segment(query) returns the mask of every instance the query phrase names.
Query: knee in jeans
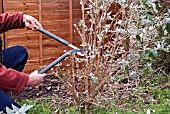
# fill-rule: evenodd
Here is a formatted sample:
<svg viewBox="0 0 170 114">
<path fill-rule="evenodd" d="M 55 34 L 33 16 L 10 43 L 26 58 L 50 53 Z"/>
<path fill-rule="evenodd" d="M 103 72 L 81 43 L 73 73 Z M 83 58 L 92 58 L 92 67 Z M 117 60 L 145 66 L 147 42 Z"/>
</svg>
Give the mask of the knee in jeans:
<svg viewBox="0 0 170 114">
<path fill-rule="evenodd" d="M 25 47 L 21 46 L 16 46 L 17 50 L 20 52 L 28 54 L 28 53 Z"/>
<path fill-rule="evenodd" d="M 16 46 L 18 52 L 23 53 L 21 54 L 25 56 L 25 58 L 28 58 L 28 53 L 25 47 L 21 46 Z"/>
</svg>

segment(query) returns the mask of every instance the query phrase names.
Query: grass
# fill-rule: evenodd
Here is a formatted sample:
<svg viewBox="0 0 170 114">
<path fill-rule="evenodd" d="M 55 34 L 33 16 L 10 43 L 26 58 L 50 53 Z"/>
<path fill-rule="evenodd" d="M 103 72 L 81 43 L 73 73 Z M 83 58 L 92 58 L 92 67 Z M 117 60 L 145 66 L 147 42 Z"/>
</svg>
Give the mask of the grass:
<svg viewBox="0 0 170 114">
<path fill-rule="evenodd" d="M 156 76 L 158 77 L 154 77 L 154 80 L 150 81 L 150 85 L 147 84 L 147 87 L 145 84 L 136 88 L 136 91 L 134 91 L 134 94 L 138 95 L 139 97 L 135 99 L 135 101 L 130 100 L 124 101 L 123 102 L 118 100 L 118 99 L 106 101 L 98 102 L 99 104 L 94 108 L 92 110 L 86 111 L 87 112 L 82 114 L 86 114 L 146 114 L 148 110 L 149 111 L 154 114 L 170 114 L 170 90 L 168 84 L 169 86 L 169 76 L 168 78 L 165 82 L 165 80 L 161 80 L 158 78 L 161 76 Z M 57 114 L 81 114 L 83 113 L 80 111 L 78 106 L 67 106 L 69 105 L 62 103 L 65 101 L 63 101 L 58 98 L 51 97 L 47 97 L 45 98 L 37 98 L 33 100 L 24 100 L 19 102 L 20 105 L 26 104 L 29 105 L 34 105 L 34 107 L 30 109 L 27 113 L 28 114 L 53 114 L 57 109 Z M 147 98 L 140 97 L 141 91 L 147 91 L 151 92 L 145 95 L 147 95 Z M 159 84 L 157 84 L 161 82 L 163 81 L 163 83 Z M 154 86 L 150 86 L 154 84 L 156 85 Z M 53 102 L 54 100 L 55 102 L 55 103 Z M 56 102 L 57 104 L 57 105 L 55 104 Z M 165 88 L 160 88 L 163 87 Z"/>
<path fill-rule="evenodd" d="M 136 114 L 136 112 L 132 112 L 134 105 L 138 111 L 138 114 L 146 114 L 146 113 L 148 109 L 152 112 L 150 113 L 154 112 L 154 114 L 170 114 L 170 99 L 166 99 L 167 95 L 163 94 L 158 94 L 156 95 L 161 95 L 159 96 L 163 98 L 161 100 L 160 98 L 159 104 L 151 104 L 147 105 L 139 100 L 138 103 L 134 103 L 132 102 L 128 104 L 130 105 L 125 107 L 127 108 L 121 110 L 119 109 L 119 105 L 115 104 L 115 102 L 113 101 L 104 108 L 102 107 L 97 107 L 92 110 L 90 110 L 90 113 L 95 114 L 130 114 Z M 81 114 L 81 113 L 76 106 L 74 107 L 62 106 L 58 107 L 54 107 L 50 102 L 45 100 L 45 97 L 43 100 L 38 99 L 30 100 L 25 100 L 19 103 L 22 105 L 25 104 L 29 105 L 33 105 L 34 103 L 34 107 L 30 109 L 27 113 L 28 114 L 52 114 L 53 111 L 57 109 L 59 110 L 58 114 Z M 169 92 L 170 94 L 170 90 L 166 90 L 166 92 Z M 165 91 L 161 91 L 160 93 L 163 92 Z"/>
<path fill-rule="evenodd" d="M 40 98 L 42 99 L 36 98 L 38 99 L 30 100 L 26 99 L 26 100 L 21 101 L 18 103 L 22 106 L 24 104 L 30 105 L 34 105 L 31 109 L 27 111 L 27 114 L 51 114 L 51 112 L 55 109 L 53 107 L 55 106 L 51 105 L 52 104 L 48 101 L 47 100 L 46 98 Z"/>
</svg>

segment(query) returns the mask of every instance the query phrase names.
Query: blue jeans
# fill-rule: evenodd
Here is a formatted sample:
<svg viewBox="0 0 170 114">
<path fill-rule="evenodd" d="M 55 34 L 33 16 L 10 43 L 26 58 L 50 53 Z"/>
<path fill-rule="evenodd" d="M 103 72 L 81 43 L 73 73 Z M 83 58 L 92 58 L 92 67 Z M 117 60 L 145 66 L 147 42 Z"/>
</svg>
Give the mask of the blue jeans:
<svg viewBox="0 0 170 114">
<path fill-rule="evenodd" d="M 23 69 L 26 63 L 28 58 L 28 54 L 26 49 L 24 47 L 20 46 L 13 46 L 15 47 L 11 47 L 6 49 L 2 51 L 3 56 L 3 60 L 2 63 L 5 67 L 6 65 L 6 68 L 11 68 L 21 72 Z M 0 111 L 4 111 L 4 113 L 7 106 L 10 108 L 13 108 L 11 107 L 12 105 L 12 104 L 18 107 L 19 108 L 21 107 L 12 99 L 10 97 L 5 91 L 6 90 L 0 90 Z"/>
</svg>

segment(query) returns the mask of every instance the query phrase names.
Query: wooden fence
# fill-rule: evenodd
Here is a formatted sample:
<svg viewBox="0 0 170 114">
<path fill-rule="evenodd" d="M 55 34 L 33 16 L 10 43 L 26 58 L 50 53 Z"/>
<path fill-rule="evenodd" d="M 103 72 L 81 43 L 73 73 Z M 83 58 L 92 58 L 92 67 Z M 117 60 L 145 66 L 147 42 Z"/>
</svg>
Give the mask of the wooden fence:
<svg viewBox="0 0 170 114">
<path fill-rule="evenodd" d="M 74 35 L 73 30 L 73 24 L 78 22 L 81 17 L 81 11 L 80 0 L 1 0 L 0 5 L 0 9 L 1 13 L 6 12 L 14 13 L 17 12 L 23 12 L 27 14 L 31 15 L 38 19 L 39 21 L 43 26 L 43 28 L 68 41 L 74 45 L 78 46 L 80 43 L 80 39 Z M 55 41 L 51 38 L 38 32 L 34 32 L 30 30 L 24 29 L 14 29 L 0 35 L 3 37 L 4 43 L 4 48 L 7 48 L 16 45 L 20 45 L 24 46 L 28 50 L 29 58 L 26 65 L 24 69 L 24 72 L 29 73 L 36 69 L 40 66 L 49 64 L 64 53 L 65 52 L 62 51 L 70 49 L 68 47 L 56 41 Z"/>
</svg>

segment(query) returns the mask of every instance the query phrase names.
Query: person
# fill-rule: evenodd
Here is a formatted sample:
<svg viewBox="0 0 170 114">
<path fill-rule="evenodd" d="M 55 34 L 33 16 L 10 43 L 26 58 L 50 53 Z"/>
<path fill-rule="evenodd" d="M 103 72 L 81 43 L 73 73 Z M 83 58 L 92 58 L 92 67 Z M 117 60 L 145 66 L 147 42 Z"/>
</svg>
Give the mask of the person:
<svg viewBox="0 0 170 114">
<path fill-rule="evenodd" d="M 6 108 L 7 107 L 12 108 L 12 104 L 19 108 L 21 107 L 5 92 L 10 91 L 20 93 L 26 86 L 30 86 L 33 87 L 43 82 L 45 76 L 46 76 L 45 72 L 44 74 L 38 74 L 38 71 L 36 70 L 33 72 L 29 74 L 27 74 L 23 72 L 22 71 L 27 61 L 28 57 L 28 53 L 26 49 L 22 46 L 15 46 L 2 50 L 3 60 L 0 64 L 0 111 L 1 111 L 5 112 Z M 0 15 L 0 33 L 3 33 L 9 30 L 16 29 L 28 28 L 33 31 L 37 31 L 36 30 L 35 26 L 42 27 L 42 25 L 33 17 L 29 15 L 25 14 L 21 12 L 16 12 L 18 13 L 4 13 Z"/>
</svg>

